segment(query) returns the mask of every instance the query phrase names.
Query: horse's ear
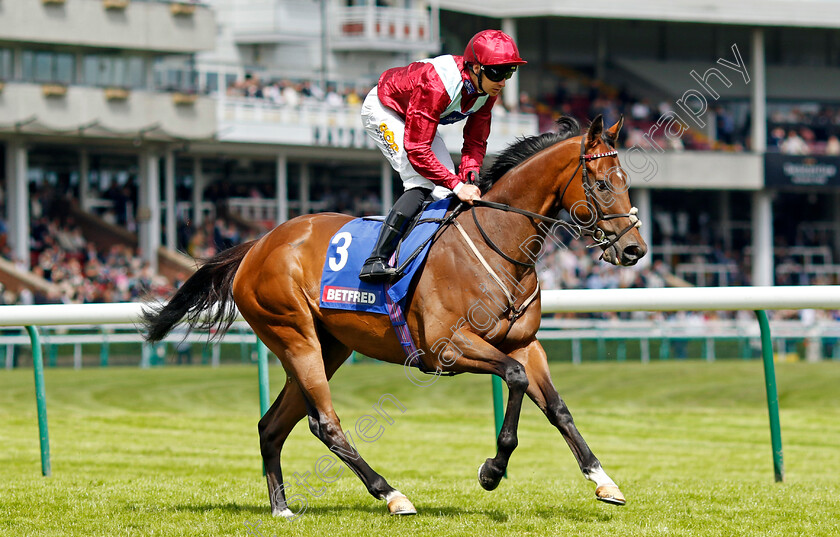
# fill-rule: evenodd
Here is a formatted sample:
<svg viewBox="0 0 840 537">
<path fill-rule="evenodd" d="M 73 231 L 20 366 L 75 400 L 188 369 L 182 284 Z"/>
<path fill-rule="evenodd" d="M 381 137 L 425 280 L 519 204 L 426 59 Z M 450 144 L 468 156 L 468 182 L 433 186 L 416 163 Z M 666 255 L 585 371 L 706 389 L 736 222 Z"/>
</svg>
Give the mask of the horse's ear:
<svg viewBox="0 0 840 537">
<path fill-rule="evenodd" d="M 605 134 L 610 141 L 615 142 L 621 129 L 623 125 L 624 121 L 623 115 L 621 115 L 617 123 L 608 129 Z"/>
<path fill-rule="evenodd" d="M 603 116 L 599 114 L 591 123 L 588 131 L 587 138 L 589 144 L 597 144 L 603 132 Z"/>
</svg>

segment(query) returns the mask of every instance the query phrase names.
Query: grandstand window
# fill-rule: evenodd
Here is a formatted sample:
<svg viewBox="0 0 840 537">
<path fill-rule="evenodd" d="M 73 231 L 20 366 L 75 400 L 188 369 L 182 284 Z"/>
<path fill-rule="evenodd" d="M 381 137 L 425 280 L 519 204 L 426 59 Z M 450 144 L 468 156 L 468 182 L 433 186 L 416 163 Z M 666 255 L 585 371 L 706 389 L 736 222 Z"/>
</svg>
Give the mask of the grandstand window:
<svg viewBox="0 0 840 537">
<path fill-rule="evenodd" d="M 26 50 L 22 54 L 23 80 L 41 83 L 51 83 L 70 84 L 74 81 L 75 62 L 74 55 L 67 53 L 59 53 L 51 51 L 36 51 Z"/>
<path fill-rule="evenodd" d="M 539 51 L 531 54 L 546 54 L 545 61 L 549 64 L 557 64 L 578 66 L 594 62 L 596 58 L 596 50 L 591 46 L 590 38 L 597 31 L 595 22 L 584 20 L 563 20 L 547 22 L 542 19 L 521 19 L 519 33 L 522 37 L 521 52 L 523 48 L 533 47 L 532 43 L 536 42 Z M 454 21 L 455 26 L 459 25 L 461 21 Z"/>
<path fill-rule="evenodd" d="M 144 59 L 140 57 L 129 57 L 127 64 L 127 74 L 126 79 L 130 87 L 135 88 L 144 88 L 145 86 L 146 72 Z"/>
<path fill-rule="evenodd" d="M 716 28 L 710 25 L 692 24 L 664 24 L 665 55 L 667 60 L 705 60 L 715 56 L 715 36 Z"/>
<path fill-rule="evenodd" d="M 156 89 L 165 91 L 188 92 L 193 92 L 197 90 L 198 73 L 195 69 L 191 58 L 157 58 L 154 69 L 154 80 Z"/>
<path fill-rule="evenodd" d="M 85 84 L 96 86 L 112 86 L 138 89 L 145 87 L 145 71 L 143 58 L 136 56 L 100 55 L 87 55 L 84 60 L 84 80 Z"/>
<path fill-rule="evenodd" d="M 655 22 L 641 21 L 608 21 L 602 24 L 603 31 L 606 33 L 607 49 L 613 57 L 621 59 L 663 59 L 667 52 L 663 37 L 663 25 Z"/>
<path fill-rule="evenodd" d="M 794 65 L 823 66 L 829 64 L 829 44 L 827 32 L 810 28 L 780 28 L 770 39 L 776 39 L 775 46 L 768 44 L 768 48 L 775 49 L 776 54 L 768 57 L 768 63 L 774 63 L 782 65 Z"/>
<path fill-rule="evenodd" d="M 216 93 L 219 89 L 219 73 L 212 73 L 208 72 L 206 75 L 205 88 L 205 92 L 210 93 Z"/>
<path fill-rule="evenodd" d="M 235 85 L 237 81 L 237 75 L 233 74 L 226 74 L 225 77 L 225 88 L 229 88 Z"/>
<path fill-rule="evenodd" d="M 13 58 L 12 51 L 8 49 L 0 49 L 0 81 L 13 79 Z"/>
</svg>

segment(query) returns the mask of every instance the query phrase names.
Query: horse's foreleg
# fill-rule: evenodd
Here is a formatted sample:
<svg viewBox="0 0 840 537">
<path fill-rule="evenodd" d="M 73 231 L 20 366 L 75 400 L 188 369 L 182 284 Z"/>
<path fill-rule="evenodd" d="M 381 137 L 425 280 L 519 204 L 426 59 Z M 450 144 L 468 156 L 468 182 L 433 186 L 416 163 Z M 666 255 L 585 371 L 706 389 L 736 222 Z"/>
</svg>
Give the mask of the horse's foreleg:
<svg viewBox="0 0 840 537">
<path fill-rule="evenodd" d="M 584 476 L 596 484 L 596 498 L 602 501 L 618 505 L 624 505 L 625 499 L 617 485 L 606 473 L 576 427 L 570 411 L 556 390 L 551 380 L 545 352 L 539 342 L 535 340 L 526 347 L 512 355 L 524 364 L 530 383 L 526 393 L 544 413 L 550 422 L 559 430 L 575 457 Z"/>
<path fill-rule="evenodd" d="M 518 444 L 518 427 L 523 397 L 529 381 L 524 369 L 519 363 L 512 359 L 506 357 L 502 367 L 503 373 L 501 377 L 507 384 L 509 391 L 509 395 L 502 426 L 497 439 L 497 455 L 493 458 L 488 458 L 479 469 L 478 476 L 480 485 L 486 490 L 494 490 L 499 484 L 507 469 L 510 457 Z"/>
<path fill-rule="evenodd" d="M 478 477 L 480 485 L 488 491 L 493 490 L 498 486 L 507 469 L 510 457 L 518 444 L 518 426 L 522 402 L 529 380 L 523 365 L 500 351 L 472 333 L 466 333 L 462 330 L 458 335 L 470 344 L 463 344 L 462 355 L 457 358 L 450 369 L 454 371 L 495 374 L 505 381 L 509 390 L 508 400 L 503 422 L 497 441 L 497 452 L 495 457 L 487 459 L 479 468 Z M 445 363 L 448 357 L 442 356 L 438 359 Z"/>
</svg>

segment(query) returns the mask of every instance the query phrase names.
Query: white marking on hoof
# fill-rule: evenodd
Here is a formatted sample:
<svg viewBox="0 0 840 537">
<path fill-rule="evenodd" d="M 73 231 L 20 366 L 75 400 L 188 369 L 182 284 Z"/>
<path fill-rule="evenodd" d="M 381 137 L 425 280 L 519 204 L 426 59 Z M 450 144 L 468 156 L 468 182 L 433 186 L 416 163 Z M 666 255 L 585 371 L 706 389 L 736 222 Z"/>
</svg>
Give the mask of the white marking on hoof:
<svg viewBox="0 0 840 537">
<path fill-rule="evenodd" d="M 395 490 L 395 491 L 388 493 L 384 499 L 387 503 L 388 510 L 391 515 L 413 515 L 417 514 L 416 509 L 406 496 Z"/>
<path fill-rule="evenodd" d="M 609 477 L 600 465 L 584 475 L 586 478 L 596 483 L 596 499 L 616 505 L 624 505 L 626 502 L 624 497 L 620 490 L 613 480 Z"/>
<path fill-rule="evenodd" d="M 284 509 L 279 511 L 273 511 L 272 515 L 276 517 L 282 517 L 288 519 L 294 518 L 296 514 L 289 509 L 287 508 Z"/>
<path fill-rule="evenodd" d="M 584 475 L 589 480 L 594 482 L 598 487 L 605 486 L 612 486 L 617 488 L 616 484 L 605 472 L 600 465 L 595 468 L 589 472 Z"/>
<path fill-rule="evenodd" d="M 600 486 L 596 488 L 596 496 L 598 500 L 615 505 L 625 505 L 626 501 L 623 495 L 617 486 L 613 485 L 606 485 L 604 486 Z"/>
</svg>

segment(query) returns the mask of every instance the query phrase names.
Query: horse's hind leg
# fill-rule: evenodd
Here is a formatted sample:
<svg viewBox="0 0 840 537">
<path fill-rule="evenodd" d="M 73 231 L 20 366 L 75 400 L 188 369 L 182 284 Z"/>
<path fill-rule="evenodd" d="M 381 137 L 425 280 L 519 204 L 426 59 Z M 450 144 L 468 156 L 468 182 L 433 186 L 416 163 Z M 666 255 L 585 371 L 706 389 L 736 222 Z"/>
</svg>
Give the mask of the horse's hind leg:
<svg viewBox="0 0 840 537">
<path fill-rule="evenodd" d="M 389 511 L 393 514 L 415 514 L 416 510 L 409 500 L 401 493 L 389 485 L 386 480 L 369 466 L 346 438 L 332 404 L 325 361 L 322 357 L 322 346 L 313 323 L 301 324 L 301 319 L 305 314 L 300 312 L 295 320 L 284 324 L 255 326 L 255 330 L 261 339 L 280 359 L 288 375 L 293 378 L 303 401 L 309 420 L 310 430 L 361 479 L 371 495 L 387 502 Z M 281 515 L 285 513 L 274 502 L 278 496 L 277 489 L 282 490 L 282 482 L 277 481 L 279 474 L 269 484 L 273 513 Z M 335 339 L 325 337 L 325 344 Z M 330 352 L 327 347 L 326 354 Z"/>
<path fill-rule="evenodd" d="M 273 516 L 295 517 L 295 513 L 287 506 L 281 468 L 281 453 L 284 443 L 295 426 L 306 414 L 306 407 L 302 392 L 292 377 L 287 377 L 285 386 L 270 408 L 259 422 L 260 444 Z M 351 350 L 335 340 L 327 341 L 328 334 L 322 334 L 321 338 L 326 376 L 328 380 L 343 363 L 350 354 Z"/>
<path fill-rule="evenodd" d="M 559 430 L 575 457 L 584 476 L 588 479 L 596 483 L 596 496 L 598 500 L 617 505 L 625 505 L 625 499 L 617 485 L 606 473 L 576 427 L 571 413 L 553 385 L 548 368 L 546 354 L 539 342 L 534 340 L 526 347 L 511 355 L 524 364 L 530 382 L 526 393 L 544 413 L 550 422 Z"/>
<path fill-rule="evenodd" d="M 303 397 L 297 385 L 291 378 L 287 378 L 285 386 L 273 404 L 259 422 L 260 447 L 265 471 L 272 512 L 275 516 L 293 517 L 295 513 L 290 510 L 286 502 L 281 465 L 281 450 L 286 439 L 296 424 L 306 415 L 306 411 Z"/>
</svg>

